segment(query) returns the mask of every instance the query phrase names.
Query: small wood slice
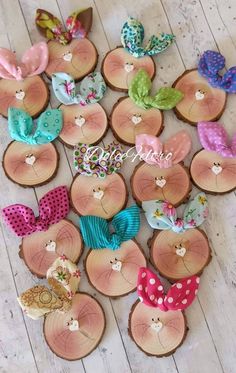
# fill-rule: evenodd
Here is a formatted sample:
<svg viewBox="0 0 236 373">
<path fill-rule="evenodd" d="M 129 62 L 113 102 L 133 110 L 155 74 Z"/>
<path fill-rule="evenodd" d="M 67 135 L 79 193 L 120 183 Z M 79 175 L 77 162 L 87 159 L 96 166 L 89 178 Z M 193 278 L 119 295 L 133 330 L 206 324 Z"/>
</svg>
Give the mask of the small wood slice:
<svg viewBox="0 0 236 373">
<path fill-rule="evenodd" d="M 131 310 L 129 317 L 129 328 L 128 330 L 131 337 L 138 347 L 149 356 L 154 356 L 159 357 L 168 356 L 174 353 L 179 346 L 183 343 L 187 333 L 187 326 L 184 314 L 180 311 L 170 311 L 164 312 L 157 308 L 149 307 L 139 301 L 136 301 Z"/>
<path fill-rule="evenodd" d="M 226 94 L 223 90 L 214 88 L 208 84 L 207 80 L 198 73 L 197 68 L 192 70 L 187 70 L 174 82 L 173 87 L 183 92 L 184 97 L 176 106 L 174 110 L 178 118 L 190 124 L 195 125 L 200 121 L 214 121 L 220 118 L 225 108 L 226 102 Z"/>
<path fill-rule="evenodd" d="M 21 81 L 1 79 L 0 82 L 0 114 L 7 118 L 8 116 L 8 108 L 13 107 L 21 109 L 27 112 L 31 117 L 35 118 L 39 116 L 41 112 L 45 110 L 48 105 L 49 101 L 49 91 L 47 86 L 43 79 L 39 76 L 32 76 L 34 77 L 29 77 Z"/>
<path fill-rule="evenodd" d="M 208 193 L 217 194 L 222 194 L 230 192 L 236 189 L 236 158 L 224 158 L 216 152 L 210 152 L 206 150 L 199 150 L 193 157 L 190 167 L 190 173 L 193 181 L 196 186 L 200 189 Z"/>
<path fill-rule="evenodd" d="M 163 129 L 163 115 L 161 111 L 157 109 L 153 108 L 145 110 L 139 107 L 128 97 L 125 97 L 118 100 L 118 101 L 114 106 L 111 115 L 110 120 L 110 124 L 115 137 L 121 142 L 125 144 L 130 146 L 135 145 L 135 136 L 143 133 L 155 136 L 159 136 Z"/>
<path fill-rule="evenodd" d="M 114 173 L 103 179 L 91 176 L 79 175 L 75 176 L 70 189 L 71 204 L 75 211 L 80 215 L 92 215 L 99 216 L 106 219 L 110 219 L 117 213 L 124 208 L 127 202 L 127 198 L 128 194 L 126 185 L 123 176 L 117 173 Z"/>
<path fill-rule="evenodd" d="M 130 241 L 123 242 L 120 248 L 114 251 L 106 248 L 95 250 L 90 250 L 85 260 L 85 269 L 89 280 L 92 286 L 98 291 L 104 295 L 111 297 L 120 297 L 128 294 L 136 290 L 137 279 L 139 268 L 147 265 L 146 259 L 141 248 L 135 240 L 128 240 Z"/>
<path fill-rule="evenodd" d="M 73 148 L 76 144 L 80 143 L 91 144 L 95 144 L 99 143 L 106 133 L 108 128 L 108 123 L 107 116 L 102 106 L 97 103 L 83 107 L 79 105 L 61 105 L 60 108 L 63 113 L 63 127 L 61 132 L 59 138 L 67 147 Z"/>
<path fill-rule="evenodd" d="M 130 83 L 133 78 L 138 71 L 141 68 L 147 71 L 147 72 L 152 80 L 155 75 L 156 69 L 154 61 L 151 57 L 147 56 L 139 58 L 134 57 L 127 51 L 122 47 L 117 47 L 106 54 L 106 55 L 102 63 L 102 73 L 107 84 L 111 89 L 124 92 L 127 92 Z"/>
<path fill-rule="evenodd" d="M 41 278 L 45 278 L 48 269 L 57 258 L 59 256 L 65 254 L 67 258 L 71 260 L 73 263 L 77 263 L 83 251 L 83 244 L 79 229 L 70 221 L 65 219 L 60 221 L 60 222 L 49 227 L 48 231 L 36 232 L 23 238 L 20 248 L 20 255 L 31 272 Z"/>
<path fill-rule="evenodd" d="M 47 183 L 56 175 L 59 163 L 59 155 L 54 144 L 51 143 L 43 145 L 34 146 L 16 141 L 12 141 L 6 149 L 3 155 L 3 166 L 6 176 L 12 181 L 24 187 L 32 187 L 42 185 Z"/>
<path fill-rule="evenodd" d="M 58 356 L 67 360 L 78 360 L 88 355 L 97 347 L 101 340 L 104 333 L 106 324 L 104 311 L 98 301 L 88 294 L 84 293 L 78 293 L 73 297 L 71 309 L 67 312 L 53 312 L 47 315 L 44 322 L 44 335 L 49 348 Z"/>
<path fill-rule="evenodd" d="M 81 79 L 86 76 L 94 70 L 97 64 L 98 56 L 97 50 L 92 42 L 86 38 L 81 39 L 73 39 L 68 45 L 63 45 L 56 41 L 52 40 L 48 42 L 49 56 L 49 62 L 45 72 L 50 79 L 51 79 L 53 73 L 60 72 L 64 72 L 69 74 L 77 81 Z"/>
<path fill-rule="evenodd" d="M 170 230 L 158 232 L 155 232 L 151 242 L 150 250 L 151 262 L 161 275 L 173 282 L 193 275 L 200 275 L 208 264 L 211 258 L 211 252 L 206 234 L 199 229 L 190 229 L 182 233 L 178 234 Z"/>
<path fill-rule="evenodd" d="M 162 200 L 166 200 L 170 202 L 175 206 L 179 205 L 188 198 L 191 187 L 190 177 L 187 168 L 180 164 L 175 165 L 169 168 L 161 169 L 156 166 L 147 164 L 143 161 L 135 168 L 131 178 L 131 186 L 133 197 L 139 205 L 144 201 L 159 199 Z"/>
</svg>

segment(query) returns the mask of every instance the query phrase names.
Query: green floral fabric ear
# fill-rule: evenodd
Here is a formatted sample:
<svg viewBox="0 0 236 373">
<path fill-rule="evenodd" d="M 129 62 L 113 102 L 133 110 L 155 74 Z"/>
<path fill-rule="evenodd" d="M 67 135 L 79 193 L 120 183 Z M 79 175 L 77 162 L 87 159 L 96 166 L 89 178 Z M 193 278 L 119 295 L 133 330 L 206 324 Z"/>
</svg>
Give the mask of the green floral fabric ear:
<svg viewBox="0 0 236 373">
<path fill-rule="evenodd" d="M 134 101 L 136 105 L 144 109 L 155 108 L 162 110 L 169 110 L 175 107 L 178 102 L 182 100 L 183 96 L 184 96 L 182 92 L 174 88 L 166 87 L 160 88 L 154 96 L 149 95 L 152 85 L 151 80 L 148 74 L 144 69 L 140 69 L 131 82 L 129 89 L 129 94 L 130 98 Z"/>
</svg>

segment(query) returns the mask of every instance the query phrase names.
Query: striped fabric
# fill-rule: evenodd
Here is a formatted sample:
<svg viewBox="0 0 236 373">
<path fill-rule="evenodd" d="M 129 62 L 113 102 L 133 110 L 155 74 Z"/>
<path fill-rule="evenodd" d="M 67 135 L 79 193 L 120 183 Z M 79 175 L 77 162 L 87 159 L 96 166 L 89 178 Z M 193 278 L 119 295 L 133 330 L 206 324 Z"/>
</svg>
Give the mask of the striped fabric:
<svg viewBox="0 0 236 373">
<path fill-rule="evenodd" d="M 132 205 L 132 206 L 120 212 L 114 216 L 111 223 L 115 232 L 113 233 L 110 232 L 109 225 L 108 221 L 100 217 L 94 216 L 82 216 L 80 219 L 80 227 L 83 238 L 86 245 L 87 246 L 94 249 L 99 249 L 108 248 L 114 250 L 118 249 L 120 247 L 121 243 L 129 240 L 136 236 L 140 228 L 140 210 L 136 205 Z"/>
</svg>

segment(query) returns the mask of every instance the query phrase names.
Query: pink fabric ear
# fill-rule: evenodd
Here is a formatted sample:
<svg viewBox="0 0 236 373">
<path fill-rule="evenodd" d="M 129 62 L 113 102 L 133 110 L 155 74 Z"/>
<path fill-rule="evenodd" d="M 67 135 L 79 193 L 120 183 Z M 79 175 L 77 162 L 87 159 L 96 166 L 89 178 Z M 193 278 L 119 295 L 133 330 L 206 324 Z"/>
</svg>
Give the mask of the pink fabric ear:
<svg viewBox="0 0 236 373">
<path fill-rule="evenodd" d="M 190 306 L 193 301 L 194 300 L 197 293 L 200 281 L 200 278 L 196 276 L 191 276 L 193 277 L 186 278 L 178 282 L 171 286 L 169 290 L 165 299 L 165 305 L 168 309 L 169 310 L 183 310 Z"/>
<path fill-rule="evenodd" d="M 15 53 L 5 48 L 0 48 L 0 77 L 6 79 L 17 79 L 17 75 L 18 76 L 20 77 L 20 73 L 18 68 L 17 70 L 17 62 Z"/>
<path fill-rule="evenodd" d="M 161 154 L 163 150 L 163 146 L 160 140 L 156 137 L 151 135 L 141 134 L 136 136 L 136 150 L 139 155 L 142 156 L 146 163 L 153 165 L 158 164 L 158 157 L 155 157 L 155 155 Z"/>
<path fill-rule="evenodd" d="M 140 301 L 144 303 L 146 305 L 152 307 L 158 307 L 162 310 L 165 311 L 166 309 L 164 305 L 164 289 L 162 284 L 157 275 L 153 273 L 150 269 L 143 267 L 141 267 L 138 274 L 137 291 Z"/>
<path fill-rule="evenodd" d="M 182 161 L 190 151 L 192 143 L 191 138 L 187 131 L 183 130 L 182 130 L 167 140 L 167 141 L 164 145 L 164 152 L 165 154 L 172 153 L 172 164 L 176 164 Z"/>
</svg>

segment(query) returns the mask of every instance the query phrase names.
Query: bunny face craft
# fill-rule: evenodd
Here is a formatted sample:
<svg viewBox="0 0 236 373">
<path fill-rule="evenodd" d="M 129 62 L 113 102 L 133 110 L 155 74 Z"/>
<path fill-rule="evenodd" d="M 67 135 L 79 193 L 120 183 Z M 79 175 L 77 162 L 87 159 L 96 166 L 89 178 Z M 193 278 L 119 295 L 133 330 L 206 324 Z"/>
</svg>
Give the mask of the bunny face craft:
<svg viewBox="0 0 236 373">
<path fill-rule="evenodd" d="M 147 268 L 140 268 L 139 271 L 137 285 L 137 291 L 139 299 L 132 307 L 129 318 L 129 333 L 132 339 L 141 350 L 148 355 L 157 357 L 168 356 L 174 353 L 179 346 L 183 343 L 187 333 L 187 325 L 185 316 L 183 312 L 186 308 L 190 306 L 194 300 L 198 291 L 200 280 L 198 276 L 192 276 L 179 281 L 172 285 L 166 293 L 164 287 L 157 275 Z"/>
<path fill-rule="evenodd" d="M 211 258 L 211 252 L 206 235 L 203 231 L 198 228 L 208 216 L 208 203 L 204 193 L 200 193 L 186 206 L 183 218 L 179 218 L 175 208 L 170 202 L 157 200 L 143 202 L 142 206 L 144 210 L 146 219 L 152 228 L 156 229 L 161 232 L 155 232 L 151 240 L 149 241 L 151 261 L 160 274 L 171 281 L 175 281 L 193 275 L 200 275 L 204 269 L 208 264 Z"/>
<path fill-rule="evenodd" d="M 130 82 L 136 73 L 140 68 L 145 69 L 150 78 L 153 79 L 155 75 L 155 64 L 152 58 L 152 56 L 159 54 L 170 46 L 174 39 L 174 35 L 171 35 L 163 33 L 157 36 L 152 36 L 146 46 L 147 47 L 143 47 L 144 33 L 144 27 L 139 21 L 131 17 L 130 17 L 124 25 L 121 31 L 121 42 L 123 47 L 118 47 L 107 53 L 103 61 L 102 67 L 102 71 L 106 82 L 110 88 L 118 91 L 127 92 L 129 87 Z"/>
<path fill-rule="evenodd" d="M 163 87 L 158 90 L 155 96 L 150 95 L 152 84 L 151 80 L 146 70 L 140 69 L 131 81 L 128 92 L 129 96 L 119 99 L 117 103 L 114 105 L 111 116 L 111 127 L 116 138 L 127 145 L 134 145 L 136 136 L 143 133 L 150 135 L 157 136 L 160 134 L 163 129 L 163 117 L 162 110 L 171 110 L 183 97 L 181 92 L 172 88 Z"/>
<path fill-rule="evenodd" d="M 198 123 L 198 135 L 203 149 L 196 153 L 193 158 L 190 167 L 190 171 L 193 182 L 198 188 L 208 193 L 217 194 L 223 194 L 235 190 L 236 186 L 236 132 L 230 140 L 226 131 L 220 123 L 216 122 L 205 122 L 203 121 Z"/>
<path fill-rule="evenodd" d="M 65 255 L 61 255 L 52 263 L 47 272 L 47 279 L 49 287 L 42 285 L 37 285 L 27 290 L 17 298 L 20 306 L 26 315 L 35 320 L 44 317 L 44 322 L 43 331 L 45 339 L 50 349 L 58 356 L 67 360 L 78 360 L 91 353 L 97 346 L 100 342 L 105 329 L 105 317 L 104 312 L 100 304 L 93 297 L 86 293 L 77 293 L 81 275 L 79 270 L 75 264 L 68 259 Z"/>
<path fill-rule="evenodd" d="M 85 243 L 90 249 L 85 260 L 85 268 L 89 281 L 94 288 L 106 296 L 113 297 L 125 296 L 136 289 L 136 280 L 138 272 L 138 267 L 146 265 L 146 260 L 142 249 L 134 238 L 137 234 L 140 228 L 140 213 L 139 209 L 135 204 L 130 207 L 121 211 L 113 217 L 111 224 L 115 231 L 111 234 L 109 228 L 109 223 L 105 220 L 99 217 L 93 216 L 84 216 L 80 218 L 80 228 Z"/>
<path fill-rule="evenodd" d="M 94 72 L 85 77 L 80 84 L 76 85 L 74 79 L 69 75 L 62 72 L 52 74 L 52 84 L 54 92 L 57 98 L 62 104 L 60 107 L 63 113 L 63 128 L 60 134 L 59 139 L 68 147 L 72 148 L 79 143 L 92 144 L 96 144 L 100 142 L 106 133 L 108 128 L 108 121 L 105 111 L 99 102 L 103 97 L 106 91 L 106 86 L 101 74 L 98 72 Z"/>
<path fill-rule="evenodd" d="M 39 214 L 36 218 L 31 208 L 21 204 L 16 204 L 6 207 L 1 211 L 4 219 L 11 229 L 17 236 L 22 237 L 22 241 L 20 245 L 20 256 L 32 273 L 41 278 L 46 277 L 46 273 L 48 269 L 52 264 L 54 260 L 63 254 L 75 263 L 77 263 L 83 251 L 83 244 L 79 229 L 73 223 L 66 219 L 69 212 L 69 198 L 67 188 L 63 185 L 52 190 L 43 196 L 39 202 Z"/>
<path fill-rule="evenodd" d="M 36 14 L 36 25 L 40 33 L 48 39 L 49 58 L 49 62 L 45 72 L 50 79 L 55 72 L 64 72 L 72 76 L 77 81 L 81 79 L 93 71 L 97 63 L 98 56 L 97 51 L 93 43 L 86 38 L 91 28 L 92 22 L 92 8 L 90 7 L 83 10 L 73 12 L 66 20 L 66 28 L 63 32 L 63 26 L 59 19 L 47 11 L 42 9 L 37 9 Z"/>
<path fill-rule="evenodd" d="M 176 105 L 175 112 L 178 118 L 190 124 L 195 125 L 200 121 L 214 121 L 220 118 L 224 111 L 226 103 L 226 97 L 228 93 L 236 93 L 236 67 L 233 67 L 227 71 L 223 76 L 218 73 L 225 67 L 225 58 L 218 52 L 208 50 L 203 53 L 199 60 L 198 69 L 189 70 L 185 71 L 183 75 L 178 78 L 172 86 L 181 90 L 184 94 L 184 99 Z"/>
<path fill-rule="evenodd" d="M 20 62 L 15 53 L 5 48 L 0 48 L 0 114 L 7 118 L 9 106 L 25 110 L 35 119 L 47 106 L 49 101 L 49 91 L 46 84 L 40 76 L 40 74 L 44 72 L 48 63 L 48 47 L 45 42 L 41 42 L 34 45 L 24 53 Z"/>
<path fill-rule="evenodd" d="M 136 136 L 136 149 L 138 158 L 144 160 L 136 166 L 131 179 L 131 186 L 133 197 L 139 204 L 144 201 L 155 199 L 167 200 L 176 206 L 182 203 L 187 198 L 191 188 L 190 178 L 187 170 L 181 163 L 191 149 L 191 138 L 186 131 L 180 131 L 164 143 L 161 142 L 160 139 L 154 136 L 142 134 Z"/>
<path fill-rule="evenodd" d="M 110 219 L 122 209 L 124 208 L 127 202 L 127 197 L 128 193 L 125 181 L 122 175 L 118 172 L 120 169 L 123 163 L 124 152 L 120 144 L 114 142 L 104 147 L 79 144 L 75 147 L 74 154 L 74 165 L 78 173 L 73 180 L 70 190 L 71 202 L 75 212 L 81 215 L 92 215 L 99 216 L 106 219 Z"/>
<path fill-rule="evenodd" d="M 22 186 L 32 187 L 42 185 L 51 180 L 56 174 L 59 162 L 59 156 L 56 147 L 51 142 L 56 139 L 60 132 L 62 127 L 62 111 L 58 109 L 49 109 L 42 113 L 38 119 L 35 125 L 31 116 L 23 110 L 15 108 L 9 108 L 8 113 L 8 122 L 9 132 L 13 140 L 6 149 L 3 156 L 3 167 L 7 177 L 12 181 Z"/>
</svg>

